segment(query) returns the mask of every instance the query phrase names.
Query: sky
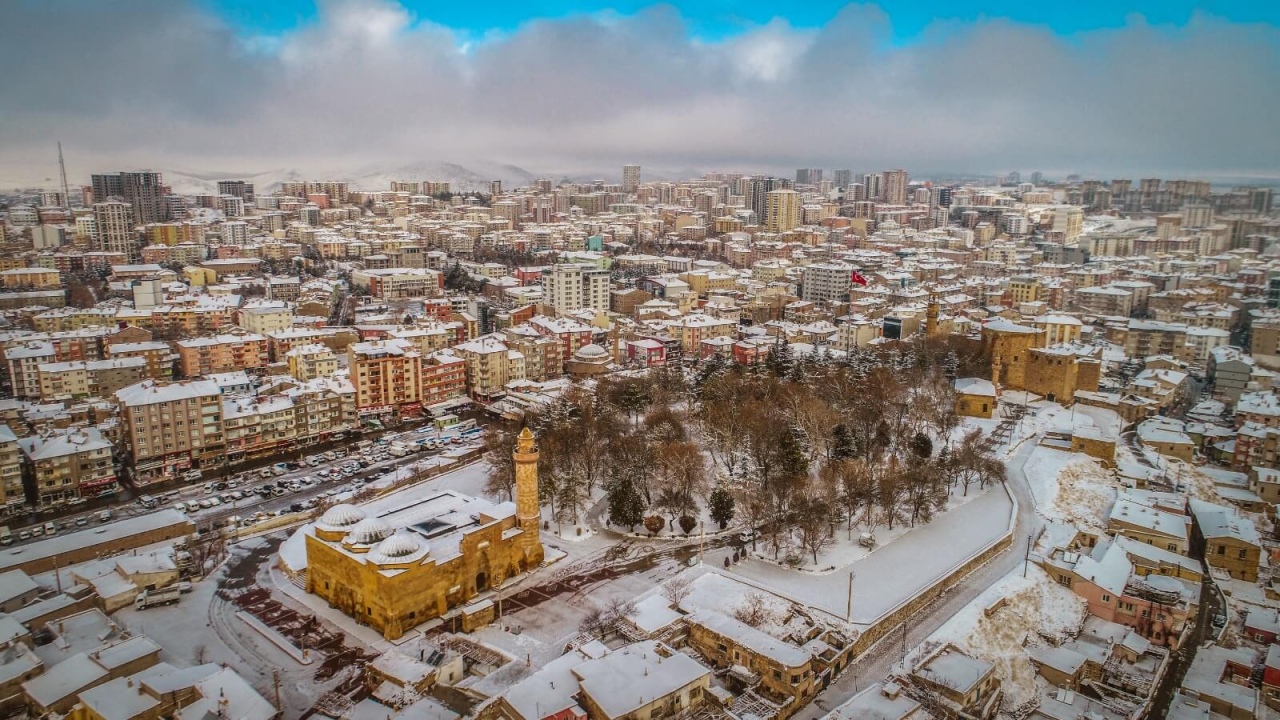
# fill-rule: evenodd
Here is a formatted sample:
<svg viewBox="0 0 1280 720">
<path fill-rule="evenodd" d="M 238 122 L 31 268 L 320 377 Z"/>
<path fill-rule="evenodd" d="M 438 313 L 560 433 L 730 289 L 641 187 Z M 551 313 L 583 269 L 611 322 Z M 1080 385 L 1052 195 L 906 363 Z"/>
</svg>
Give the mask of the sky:
<svg viewBox="0 0 1280 720">
<path fill-rule="evenodd" d="M 14 0 L 0 11 L 0 180 L 36 181 L 56 171 L 56 142 L 63 141 L 72 174 L 144 167 L 211 173 L 280 171 L 350 173 L 373 168 L 516 165 L 534 174 L 612 177 L 628 161 L 671 176 L 714 170 L 787 173 L 797 167 L 851 168 L 859 172 L 904 166 L 914 174 L 1031 171 L 1104 177 L 1280 177 L 1280 3 L 1255 0 L 1037 3 L 1020 0 L 889 1 L 878 4 L 709 0 L 664 5 L 634 0 L 540 0 L 469 3 L 416 0 Z"/>
</svg>

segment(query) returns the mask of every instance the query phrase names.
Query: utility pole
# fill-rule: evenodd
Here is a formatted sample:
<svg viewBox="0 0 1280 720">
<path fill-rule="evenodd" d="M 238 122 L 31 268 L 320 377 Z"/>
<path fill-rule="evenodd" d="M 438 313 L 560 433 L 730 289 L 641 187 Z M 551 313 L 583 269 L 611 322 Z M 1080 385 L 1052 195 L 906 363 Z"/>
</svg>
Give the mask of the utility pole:
<svg viewBox="0 0 1280 720">
<path fill-rule="evenodd" d="M 272 671 L 275 705 L 277 710 L 281 710 L 280 681 L 279 670 L 274 670 Z"/>
<path fill-rule="evenodd" d="M 905 657 L 907 653 L 907 644 L 908 626 L 905 620 L 902 625 L 902 657 L 901 661 L 905 664 Z"/>
<path fill-rule="evenodd" d="M 853 587 L 855 572 L 850 570 L 849 575 L 846 620 L 851 622 L 852 608 Z"/>
<path fill-rule="evenodd" d="M 1032 535 L 1028 533 L 1026 549 L 1024 556 L 1024 563 L 1023 578 L 1027 576 L 1032 539 Z"/>
</svg>

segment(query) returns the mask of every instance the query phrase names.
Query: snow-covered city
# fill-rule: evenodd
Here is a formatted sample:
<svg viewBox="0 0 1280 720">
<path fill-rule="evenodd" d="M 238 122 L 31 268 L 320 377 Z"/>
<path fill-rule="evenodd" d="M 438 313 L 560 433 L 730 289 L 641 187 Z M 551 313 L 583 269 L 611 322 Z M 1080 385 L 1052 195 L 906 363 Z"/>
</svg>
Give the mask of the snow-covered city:
<svg viewBox="0 0 1280 720">
<path fill-rule="evenodd" d="M 1171 2 L 1036 4 L 962 0 L 879 3 L 570 0 L 472 5 L 406 0 L 12 0 L 0 10 L 0 454 L 0 720 L 1280 720 L 1280 353 L 1280 52 L 1280 4 Z"/>
</svg>

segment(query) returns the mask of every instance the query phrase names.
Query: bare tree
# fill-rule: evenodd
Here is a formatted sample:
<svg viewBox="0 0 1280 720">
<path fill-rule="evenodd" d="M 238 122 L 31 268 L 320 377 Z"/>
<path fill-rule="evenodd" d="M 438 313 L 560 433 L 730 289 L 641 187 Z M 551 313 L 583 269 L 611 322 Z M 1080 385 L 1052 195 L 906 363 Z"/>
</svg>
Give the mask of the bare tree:
<svg viewBox="0 0 1280 720">
<path fill-rule="evenodd" d="M 773 611 L 769 608 L 767 599 L 763 594 L 754 592 L 747 595 L 741 604 L 733 609 L 732 616 L 740 622 L 753 627 L 757 627 L 773 623 L 775 619 Z"/>
<path fill-rule="evenodd" d="M 818 564 L 818 554 L 831 545 L 834 539 L 834 535 L 831 520 L 831 506 L 820 497 L 810 496 L 802 498 L 798 503 L 794 515 L 802 546 L 813 555 L 813 563 Z"/>
<path fill-rule="evenodd" d="M 690 581 L 686 578 L 681 576 L 677 576 L 672 578 L 664 583 L 661 590 L 662 595 L 674 606 L 678 606 L 690 593 L 692 589 Z"/>
</svg>

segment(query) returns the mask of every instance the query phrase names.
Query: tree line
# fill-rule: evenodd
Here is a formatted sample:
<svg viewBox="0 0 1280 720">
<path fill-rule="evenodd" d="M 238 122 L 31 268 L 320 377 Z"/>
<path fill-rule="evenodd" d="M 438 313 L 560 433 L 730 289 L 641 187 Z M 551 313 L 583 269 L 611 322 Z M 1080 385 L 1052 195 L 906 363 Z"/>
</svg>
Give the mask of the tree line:
<svg viewBox="0 0 1280 720">
<path fill-rule="evenodd" d="M 714 357 L 694 367 L 671 366 L 571 387 L 560 398 L 524 419 L 539 438 L 541 499 L 557 523 L 581 523 L 592 509 L 593 498 L 604 498 L 597 511 L 614 526 L 657 533 L 669 526 L 689 535 L 705 517 L 721 530 L 736 519 L 755 531 L 776 559 L 799 562 L 802 553 L 816 562 L 843 529 L 851 540 L 856 527 L 866 530 L 927 522 L 945 507 L 949 496 L 1002 480 L 1004 466 L 984 451 L 980 430 L 959 435 L 960 418 L 954 412 L 953 378 L 980 373 L 988 364 L 979 342 L 958 338 L 918 340 L 836 358 L 824 352 L 797 356 L 785 342 L 774 345 L 765 363 L 747 367 Z M 491 493 L 511 497 L 514 477 L 510 454 L 516 426 L 489 435 Z"/>
</svg>

